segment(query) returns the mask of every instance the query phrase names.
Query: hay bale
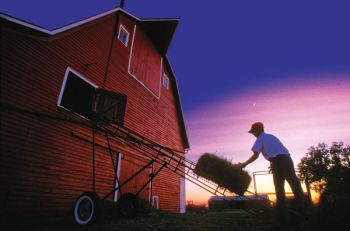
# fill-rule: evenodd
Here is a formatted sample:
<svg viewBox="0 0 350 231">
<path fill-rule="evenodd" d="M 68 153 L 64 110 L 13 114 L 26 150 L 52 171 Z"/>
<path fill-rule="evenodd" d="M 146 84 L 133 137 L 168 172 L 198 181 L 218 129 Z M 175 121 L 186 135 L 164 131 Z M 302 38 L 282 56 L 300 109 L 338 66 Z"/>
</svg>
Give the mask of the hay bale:
<svg viewBox="0 0 350 231">
<path fill-rule="evenodd" d="M 230 162 L 224 159 L 218 157 L 213 154 L 205 153 L 199 159 L 195 167 L 194 172 L 197 175 L 207 179 L 216 183 L 221 187 L 225 188 L 239 195 L 243 195 L 247 189 L 251 181 L 251 178 L 248 173 Z"/>
</svg>

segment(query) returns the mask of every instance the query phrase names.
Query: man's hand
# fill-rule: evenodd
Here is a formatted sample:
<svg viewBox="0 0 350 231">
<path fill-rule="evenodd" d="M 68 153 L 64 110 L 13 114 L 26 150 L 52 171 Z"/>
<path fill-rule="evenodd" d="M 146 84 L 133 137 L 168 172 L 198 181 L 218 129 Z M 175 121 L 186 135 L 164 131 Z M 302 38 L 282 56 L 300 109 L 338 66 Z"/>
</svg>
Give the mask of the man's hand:
<svg viewBox="0 0 350 231">
<path fill-rule="evenodd" d="M 268 173 L 272 173 L 272 168 L 270 163 L 270 166 L 268 168 Z"/>
<path fill-rule="evenodd" d="M 244 163 L 240 163 L 236 164 L 237 167 L 242 168 L 242 169 L 246 167 L 246 164 Z"/>
</svg>

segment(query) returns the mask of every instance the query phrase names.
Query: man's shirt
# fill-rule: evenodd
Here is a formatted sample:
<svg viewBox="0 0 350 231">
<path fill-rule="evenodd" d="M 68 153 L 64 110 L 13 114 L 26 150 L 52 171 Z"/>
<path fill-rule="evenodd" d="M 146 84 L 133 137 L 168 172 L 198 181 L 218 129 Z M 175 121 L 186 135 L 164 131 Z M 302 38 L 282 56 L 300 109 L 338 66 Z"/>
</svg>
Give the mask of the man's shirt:
<svg viewBox="0 0 350 231">
<path fill-rule="evenodd" d="M 270 134 L 269 134 L 262 132 L 257 138 L 252 148 L 252 151 L 255 152 L 262 153 L 265 159 L 269 160 L 269 159 L 277 156 L 278 155 L 289 154 L 289 152 L 278 138 Z"/>
</svg>

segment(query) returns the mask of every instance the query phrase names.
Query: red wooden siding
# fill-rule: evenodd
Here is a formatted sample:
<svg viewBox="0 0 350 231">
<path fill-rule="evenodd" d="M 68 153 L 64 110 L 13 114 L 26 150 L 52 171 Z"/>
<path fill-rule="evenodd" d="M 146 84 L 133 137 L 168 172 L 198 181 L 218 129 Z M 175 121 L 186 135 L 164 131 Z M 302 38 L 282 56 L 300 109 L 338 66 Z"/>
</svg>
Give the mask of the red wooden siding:
<svg viewBox="0 0 350 231">
<path fill-rule="evenodd" d="M 144 84 L 146 88 L 147 88 L 157 96 L 159 97 L 160 77 L 162 69 L 162 60 L 161 55 L 157 51 L 155 47 L 150 39 L 145 33 L 141 27 L 136 27 L 136 32 L 133 39 L 132 44 L 133 44 L 132 51 L 130 69 L 130 73 L 136 78 Z"/>
<path fill-rule="evenodd" d="M 123 155 L 123 157 L 121 161 L 121 167 L 123 170 L 121 174 L 119 179 L 121 184 L 123 182 L 133 175 L 140 169 L 147 164 L 147 162 L 149 161 L 138 158 L 137 159 L 132 156 Z M 151 172 L 151 168 L 146 168 L 146 169 L 142 171 L 140 175 L 137 176 L 139 177 L 133 178 L 128 184 L 127 182 L 126 186 L 121 188 L 121 192 L 124 193 L 134 193 L 141 189 L 142 188 L 144 184 L 146 184 L 149 178 L 148 176 Z M 141 197 L 147 200 L 148 200 L 149 196 L 149 184 L 147 184 L 147 185 L 144 189 L 140 194 Z"/>
<path fill-rule="evenodd" d="M 113 35 L 116 18 L 114 14 L 50 38 L 48 41 L 31 38 L 25 30 L 22 34 L 12 30 L 10 23 L 2 26 L 1 46 L 2 64 L 1 69 L 0 103 L 29 110 L 86 122 L 88 121 L 56 105 L 66 69 L 69 66 L 100 87 L 110 90 L 126 94 L 128 98 L 124 125 L 158 143 L 184 152 L 184 139 L 181 135 L 174 95 L 171 86 L 168 91 L 162 86 L 159 100 L 127 72 L 128 68 L 131 43 L 126 47 Z M 24 216 L 71 212 L 72 205 L 79 194 L 86 191 L 92 191 L 92 160 L 91 129 L 78 125 L 5 110 L 0 112 L 1 119 L 0 146 L 1 159 L 0 164 L 0 203 L 3 208 L 2 212 Z M 165 169 L 156 178 L 153 185 L 154 195 L 159 195 L 160 209 L 179 212 L 179 177 Z M 108 151 L 102 147 L 96 147 L 96 190 L 99 195 L 104 195 L 114 188 L 114 173 Z M 134 160 L 133 156 L 139 154 L 114 141 L 113 148 L 117 151 L 123 153 L 126 159 L 121 162 L 121 180 L 125 179 L 138 169 L 139 165 L 148 161 Z M 122 190 L 133 192 L 147 180 L 148 169 Z M 122 15 L 120 21 L 130 33 L 132 39 L 133 28 L 136 22 Z M 103 134 L 97 133 L 98 142 L 102 145 L 106 146 Z M 113 43 L 109 69 L 105 75 L 112 39 Z M 84 137 L 85 141 L 71 136 L 72 131 Z M 140 195 L 148 200 L 148 186 Z M 170 71 L 164 70 L 170 76 Z M 86 68 L 86 64 L 91 64 Z"/>
</svg>

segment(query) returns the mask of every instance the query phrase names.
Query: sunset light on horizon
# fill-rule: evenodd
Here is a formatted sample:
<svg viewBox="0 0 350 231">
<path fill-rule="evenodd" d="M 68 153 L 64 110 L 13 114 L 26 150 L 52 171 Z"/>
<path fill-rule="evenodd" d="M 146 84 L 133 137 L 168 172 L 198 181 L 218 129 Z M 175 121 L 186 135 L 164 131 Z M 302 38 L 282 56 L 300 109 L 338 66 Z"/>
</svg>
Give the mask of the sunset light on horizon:
<svg viewBox="0 0 350 231">
<path fill-rule="evenodd" d="M 206 152 L 214 153 L 235 163 L 245 161 L 251 154 L 250 149 L 256 138 L 247 133 L 252 122 L 261 121 L 265 124 L 266 132 L 276 135 L 284 144 L 290 152 L 296 167 L 309 148 L 323 142 L 329 145 L 333 142 L 342 141 L 346 144 L 350 144 L 350 75 L 331 75 L 327 76 L 316 74 L 312 76 L 305 76 L 294 82 L 283 81 L 259 87 L 255 87 L 239 94 L 228 95 L 222 99 L 198 108 L 187 116 L 187 124 L 191 145 L 191 149 L 186 156 L 195 162 L 200 155 Z M 187 181 L 186 200 L 201 204 L 206 203 L 211 194 L 188 182 Z M 272 176 L 257 177 L 257 187 L 259 192 L 274 192 Z M 260 155 L 257 161 L 247 166 L 246 170 L 251 174 L 255 171 L 267 170 L 269 163 Z M 252 184 L 248 190 L 254 191 Z"/>
</svg>

